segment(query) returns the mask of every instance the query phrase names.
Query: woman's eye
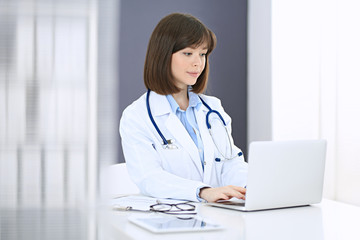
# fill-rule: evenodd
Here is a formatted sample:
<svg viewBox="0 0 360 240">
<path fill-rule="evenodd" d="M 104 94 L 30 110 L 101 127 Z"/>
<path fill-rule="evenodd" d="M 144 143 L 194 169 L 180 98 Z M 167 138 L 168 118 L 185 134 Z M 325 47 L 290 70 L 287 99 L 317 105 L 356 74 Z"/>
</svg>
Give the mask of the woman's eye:
<svg viewBox="0 0 360 240">
<path fill-rule="evenodd" d="M 204 57 L 208 54 L 207 53 L 204 53 L 200 54 L 202 57 Z"/>
<path fill-rule="evenodd" d="M 192 54 L 188 52 L 184 52 L 184 55 L 189 56 Z"/>
</svg>

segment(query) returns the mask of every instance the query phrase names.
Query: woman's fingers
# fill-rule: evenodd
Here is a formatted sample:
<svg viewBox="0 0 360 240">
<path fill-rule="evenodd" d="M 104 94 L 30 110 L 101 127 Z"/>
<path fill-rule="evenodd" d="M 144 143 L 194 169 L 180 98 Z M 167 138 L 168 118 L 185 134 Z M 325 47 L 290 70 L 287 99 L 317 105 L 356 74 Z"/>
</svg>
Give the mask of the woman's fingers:
<svg viewBox="0 0 360 240">
<path fill-rule="evenodd" d="M 232 188 L 241 193 L 244 194 L 246 193 L 246 188 L 240 187 L 238 186 L 228 185 L 228 187 Z"/>
<path fill-rule="evenodd" d="M 228 186 L 213 188 L 207 188 L 201 189 L 200 193 L 200 197 L 208 201 L 209 202 L 215 202 L 221 200 L 227 200 L 234 197 L 240 199 L 245 199 L 245 197 L 246 189 L 241 187 L 229 185 Z"/>
<path fill-rule="evenodd" d="M 234 197 L 239 199 L 243 199 L 246 191 L 243 191 L 243 189 L 235 186 L 227 186 L 227 196 L 230 198 Z"/>
</svg>

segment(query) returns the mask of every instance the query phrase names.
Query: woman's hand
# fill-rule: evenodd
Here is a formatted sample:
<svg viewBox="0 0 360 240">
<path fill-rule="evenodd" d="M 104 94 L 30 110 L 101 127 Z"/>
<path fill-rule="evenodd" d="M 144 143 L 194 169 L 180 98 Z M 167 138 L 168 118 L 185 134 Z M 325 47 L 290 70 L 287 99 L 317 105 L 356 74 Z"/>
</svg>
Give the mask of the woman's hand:
<svg viewBox="0 0 360 240">
<path fill-rule="evenodd" d="M 208 187 L 200 189 L 199 197 L 209 202 L 215 202 L 219 200 L 228 200 L 234 197 L 236 198 L 245 200 L 246 189 L 242 187 L 229 185 L 228 186 L 213 188 Z"/>
</svg>

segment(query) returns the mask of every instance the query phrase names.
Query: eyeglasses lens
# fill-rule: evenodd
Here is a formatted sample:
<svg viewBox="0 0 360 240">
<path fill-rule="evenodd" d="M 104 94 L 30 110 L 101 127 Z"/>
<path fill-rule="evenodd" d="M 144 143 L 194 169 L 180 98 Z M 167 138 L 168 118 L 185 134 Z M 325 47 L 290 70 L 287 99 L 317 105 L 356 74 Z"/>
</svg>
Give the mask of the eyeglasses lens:
<svg viewBox="0 0 360 240">
<path fill-rule="evenodd" d="M 177 204 L 175 205 L 176 207 L 177 208 L 183 211 L 191 211 L 195 210 L 195 206 L 190 204 L 182 203 L 181 204 Z"/>
</svg>

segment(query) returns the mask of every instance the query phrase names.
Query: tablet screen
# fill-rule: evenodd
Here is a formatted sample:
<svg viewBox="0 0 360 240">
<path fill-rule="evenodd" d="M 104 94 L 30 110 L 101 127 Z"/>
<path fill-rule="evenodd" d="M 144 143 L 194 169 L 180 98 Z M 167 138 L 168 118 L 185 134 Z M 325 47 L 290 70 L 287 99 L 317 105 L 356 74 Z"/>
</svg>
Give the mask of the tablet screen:
<svg viewBox="0 0 360 240">
<path fill-rule="evenodd" d="M 223 228 L 218 224 L 209 222 L 199 218 L 193 218 L 183 219 L 174 217 L 160 216 L 154 217 L 145 217 L 129 218 L 130 221 L 153 232 L 171 232 L 194 231 L 198 231 L 213 230 L 219 229 Z"/>
</svg>

